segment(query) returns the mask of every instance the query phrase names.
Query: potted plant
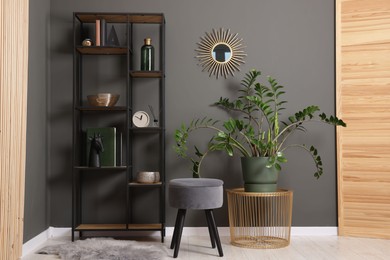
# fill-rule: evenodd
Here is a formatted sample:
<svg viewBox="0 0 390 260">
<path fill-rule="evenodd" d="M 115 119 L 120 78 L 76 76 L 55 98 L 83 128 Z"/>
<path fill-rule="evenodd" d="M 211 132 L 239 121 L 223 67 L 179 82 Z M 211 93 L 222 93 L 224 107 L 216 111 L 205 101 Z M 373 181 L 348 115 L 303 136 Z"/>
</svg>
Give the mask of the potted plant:
<svg viewBox="0 0 390 260">
<path fill-rule="evenodd" d="M 321 158 L 316 148 L 312 146 L 308 147 L 303 144 L 286 144 L 286 140 L 297 130 L 306 132 L 304 124 L 311 121 L 315 121 L 337 126 L 347 126 L 342 120 L 334 116 L 328 116 L 320 111 L 319 107 L 314 105 L 309 106 L 289 117 L 287 122 L 280 121 L 280 116 L 286 102 L 282 98 L 285 93 L 282 86 L 273 78 L 267 77 L 267 86 L 258 81 L 261 71 L 251 70 L 245 76 L 241 83 L 241 87 L 238 91 L 238 96 L 234 101 L 223 97 L 213 104 L 237 115 L 223 122 L 211 118 L 195 119 L 188 126 L 184 124 L 175 131 L 175 139 L 176 143 L 175 150 L 182 158 L 190 158 L 193 164 L 192 169 L 194 177 L 200 177 L 200 171 L 203 160 L 210 152 L 219 150 L 224 151 L 231 157 L 237 152 L 242 156 L 241 161 L 246 191 L 264 192 L 275 191 L 278 175 L 281 169 L 281 163 L 287 162 L 283 151 L 292 147 L 298 147 L 308 152 L 313 159 L 316 169 L 314 175 L 317 179 L 323 174 L 323 170 Z M 191 158 L 187 154 L 188 149 L 187 142 L 190 133 L 202 129 L 208 129 L 215 132 L 208 144 L 206 151 L 202 152 L 195 145 L 195 158 Z"/>
</svg>

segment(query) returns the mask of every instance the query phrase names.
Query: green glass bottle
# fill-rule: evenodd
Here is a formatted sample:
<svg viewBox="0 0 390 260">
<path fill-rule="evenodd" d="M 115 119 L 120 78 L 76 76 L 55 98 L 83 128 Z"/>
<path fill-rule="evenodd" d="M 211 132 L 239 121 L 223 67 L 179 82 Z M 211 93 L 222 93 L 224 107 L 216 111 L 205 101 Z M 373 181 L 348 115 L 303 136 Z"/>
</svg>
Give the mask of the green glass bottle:
<svg viewBox="0 0 390 260">
<path fill-rule="evenodd" d="M 151 44 L 151 38 L 147 38 L 145 39 L 144 40 L 144 44 L 141 49 L 141 70 L 144 71 L 153 71 L 154 69 L 154 48 Z"/>
</svg>

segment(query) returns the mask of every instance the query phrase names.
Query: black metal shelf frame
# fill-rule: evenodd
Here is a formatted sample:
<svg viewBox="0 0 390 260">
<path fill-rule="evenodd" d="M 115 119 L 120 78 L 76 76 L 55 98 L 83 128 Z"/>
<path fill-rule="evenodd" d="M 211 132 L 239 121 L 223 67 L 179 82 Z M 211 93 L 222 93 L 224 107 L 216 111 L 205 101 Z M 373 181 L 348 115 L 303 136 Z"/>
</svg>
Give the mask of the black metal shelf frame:
<svg viewBox="0 0 390 260">
<path fill-rule="evenodd" d="M 73 128 L 72 148 L 73 146 L 72 167 L 73 171 L 72 176 L 72 242 L 75 237 L 75 232 L 79 232 L 80 238 L 85 231 L 107 231 L 111 230 L 120 231 L 143 230 L 152 230 L 161 231 L 161 241 L 164 242 L 165 232 L 165 119 L 165 19 L 163 14 L 139 13 L 108 13 L 74 12 L 73 17 Z M 107 228 L 110 224 L 100 224 L 95 225 L 83 223 L 82 218 L 83 209 L 81 201 L 82 175 L 94 171 L 105 172 L 119 174 L 125 173 L 127 181 L 124 185 L 126 192 L 126 222 L 123 228 Z M 84 117 L 91 113 L 96 114 L 119 113 L 125 113 L 126 117 L 124 122 L 128 129 L 124 135 L 123 142 L 126 152 L 125 165 L 114 167 L 104 167 L 98 168 L 82 166 L 81 151 L 83 124 Z M 93 55 L 109 55 L 126 56 L 127 71 L 125 97 L 126 106 L 110 107 L 92 107 L 83 105 L 83 75 L 82 71 L 83 63 L 83 57 Z M 134 174 L 132 143 L 137 134 L 159 134 L 160 151 L 159 167 L 161 183 L 153 184 L 142 184 L 132 183 Z M 159 127 L 135 128 L 132 124 L 131 119 L 133 111 L 133 95 L 132 90 L 134 85 L 143 83 L 133 81 L 140 78 L 156 78 L 158 86 L 160 107 Z M 159 25 L 160 55 L 160 70 L 149 72 L 133 71 L 133 27 L 144 23 Z M 84 24 L 91 23 L 100 18 L 104 18 L 109 22 L 126 24 L 126 46 L 114 47 L 88 47 L 80 46 L 80 36 Z M 132 203 L 131 188 L 141 189 L 146 188 L 155 188 L 160 189 L 159 207 L 159 223 L 142 224 L 132 223 L 131 217 Z"/>
</svg>

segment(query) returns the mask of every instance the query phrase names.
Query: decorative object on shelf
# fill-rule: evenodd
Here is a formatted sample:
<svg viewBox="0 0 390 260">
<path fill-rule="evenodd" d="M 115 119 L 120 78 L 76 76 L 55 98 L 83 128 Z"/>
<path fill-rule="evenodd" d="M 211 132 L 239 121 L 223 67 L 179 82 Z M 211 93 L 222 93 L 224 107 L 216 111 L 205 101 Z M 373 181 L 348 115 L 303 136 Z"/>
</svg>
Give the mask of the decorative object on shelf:
<svg viewBox="0 0 390 260">
<path fill-rule="evenodd" d="M 109 35 L 107 39 L 107 45 L 110 46 L 119 46 L 119 42 L 117 34 L 115 30 L 115 27 L 112 25 Z"/>
<path fill-rule="evenodd" d="M 100 19 L 100 45 L 102 46 L 106 46 L 107 35 L 106 30 L 107 32 L 107 27 L 106 20 L 104 19 Z"/>
<path fill-rule="evenodd" d="M 287 144 L 286 140 L 297 130 L 307 131 L 303 125 L 310 121 L 320 122 L 336 126 L 347 126 L 344 122 L 335 116 L 328 116 L 324 113 L 317 115 L 320 111 L 319 106 L 311 105 L 289 117 L 287 122 L 281 122 L 279 118 L 286 102 L 282 98 L 284 93 L 283 88 L 275 79 L 268 77 L 268 86 L 256 81 L 262 72 L 256 70 L 252 70 L 246 74 L 238 91 L 239 97 L 231 101 L 227 98 L 221 98 L 213 104 L 228 111 L 234 111 L 237 117 L 228 119 L 218 126 L 220 121 L 205 117 L 201 119 L 193 120 L 187 128 L 184 124 L 174 132 L 176 142 L 175 151 L 184 158 L 188 158 L 187 151 L 187 140 L 190 133 L 200 129 L 208 129 L 216 132 L 210 140 L 206 151 L 201 153 L 195 145 L 195 158 L 190 158 L 193 163 L 192 169 L 194 177 L 200 177 L 200 167 L 206 155 L 210 152 L 218 150 L 225 151 L 229 156 L 233 156 L 234 151 L 238 151 L 245 159 L 258 157 L 261 161 L 266 158 L 265 168 L 272 169 L 278 172 L 281 170 L 281 163 L 287 162 L 284 153 L 287 148 L 298 147 L 309 153 L 315 163 L 316 169 L 314 176 L 318 179 L 323 173 L 322 161 L 315 146 L 308 147 L 303 144 Z M 275 190 L 277 183 L 266 183 L 272 186 L 263 191 L 264 183 L 254 183 L 247 182 L 244 190 L 256 192 Z M 257 166 L 258 173 L 262 167 Z M 250 167 L 244 166 L 243 171 Z"/>
<path fill-rule="evenodd" d="M 87 98 L 88 102 L 90 106 L 109 107 L 115 106 L 115 105 L 119 99 L 120 95 L 116 94 L 108 93 L 99 93 L 95 95 L 88 95 Z"/>
<path fill-rule="evenodd" d="M 85 151 L 86 151 L 86 158 L 89 162 L 91 157 L 90 153 L 92 149 L 92 141 L 91 137 L 96 136 L 94 135 L 99 135 L 101 140 L 102 144 L 104 144 L 104 149 L 100 153 L 100 166 L 112 166 L 110 167 L 116 166 L 116 151 L 117 153 L 116 144 L 116 127 L 103 127 L 101 128 L 86 128 L 86 137 L 87 139 Z M 98 167 L 96 166 L 92 166 L 88 162 L 88 166 L 93 167 Z"/>
<path fill-rule="evenodd" d="M 101 37 L 100 32 L 101 30 L 100 25 L 100 21 L 98 18 L 95 22 L 95 45 L 97 46 L 101 46 L 100 35 Z"/>
<path fill-rule="evenodd" d="M 135 112 L 132 119 L 133 123 L 136 127 L 140 127 L 140 128 L 149 126 L 150 120 L 150 118 L 148 114 L 144 111 L 139 111 Z"/>
<path fill-rule="evenodd" d="M 90 137 L 89 138 L 90 144 L 89 161 L 88 166 L 91 167 L 101 167 L 101 165 L 100 154 L 105 151 L 104 150 L 102 139 L 102 136 L 99 134 L 101 133 L 94 133 L 94 135 Z"/>
<path fill-rule="evenodd" d="M 158 120 L 155 114 L 152 106 L 150 105 L 148 105 L 148 106 L 153 118 L 153 125 L 151 126 L 156 127 L 158 127 L 159 126 L 158 121 Z"/>
<path fill-rule="evenodd" d="M 88 47 L 93 45 L 92 40 L 88 38 L 84 39 L 82 42 L 82 46 Z"/>
<path fill-rule="evenodd" d="M 141 71 L 154 71 L 154 48 L 151 44 L 151 38 L 145 38 L 144 40 L 144 44 L 141 48 Z"/>
<path fill-rule="evenodd" d="M 123 157 L 124 153 L 123 151 L 124 147 L 123 142 L 123 133 L 119 131 L 118 132 L 116 135 L 117 136 L 116 145 L 117 148 L 116 153 L 116 165 L 119 166 L 123 166 L 124 164 Z"/>
<path fill-rule="evenodd" d="M 141 171 L 142 172 L 138 172 L 137 177 L 137 182 L 140 183 L 156 183 L 160 181 L 160 174 L 159 172 Z"/>
<path fill-rule="evenodd" d="M 199 59 L 199 65 L 203 67 L 203 71 L 209 72 L 210 77 L 213 73 L 218 80 L 218 76 L 224 76 L 225 79 L 229 74 L 233 76 L 235 71 L 240 71 L 239 66 L 244 63 L 244 57 L 247 56 L 243 50 L 245 48 L 242 44 L 242 39 L 237 38 L 238 34 L 231 34 L 229 29 L 225 31 L 222 27 L 218 30 L 213 29 L 211 33 L 206 33 L 206 37 L 201 37 L 201 41 L 198 43 L 198 49 L 194 50 L 199 54 L 195 57 Z"/>
</svg>

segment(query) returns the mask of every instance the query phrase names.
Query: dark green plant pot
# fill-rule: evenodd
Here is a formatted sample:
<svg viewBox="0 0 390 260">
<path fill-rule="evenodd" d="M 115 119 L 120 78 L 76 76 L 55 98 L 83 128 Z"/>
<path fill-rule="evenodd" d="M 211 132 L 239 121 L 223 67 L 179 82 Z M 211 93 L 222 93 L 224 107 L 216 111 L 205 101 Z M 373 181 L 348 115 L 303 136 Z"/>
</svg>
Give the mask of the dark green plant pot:
<svg viewBox="0 0 390 260">
<path fill-rule="evenodd" d="M 273 192 L 277 191 L 277 183 L 279 172 L 275 167 L 269 168 L 266 167 L 269 157 L 241 157 L 241 163 L 244 181 L 244 188 L 245 192 Z"/>
</svg>

